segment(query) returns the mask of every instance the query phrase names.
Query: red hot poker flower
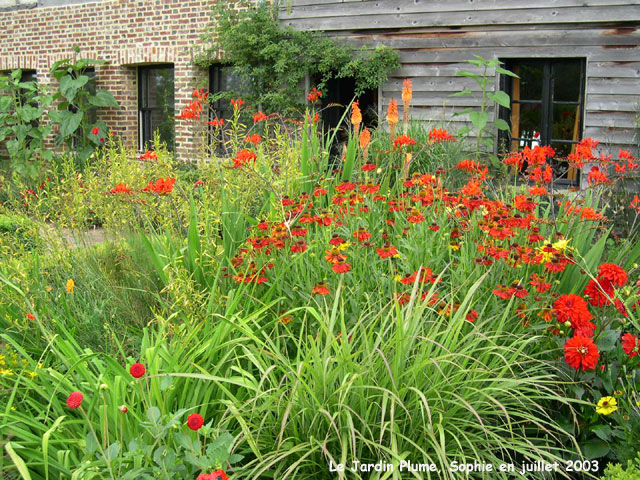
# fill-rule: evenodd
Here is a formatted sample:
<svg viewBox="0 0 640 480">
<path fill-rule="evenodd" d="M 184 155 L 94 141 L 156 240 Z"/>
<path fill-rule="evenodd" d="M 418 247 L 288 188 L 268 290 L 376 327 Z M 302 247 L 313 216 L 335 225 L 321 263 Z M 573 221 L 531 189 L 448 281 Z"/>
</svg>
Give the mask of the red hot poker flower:
<svg viewBox="0 0 640 480">
<path fill-rule="evenodd" d="M 80 392 L 72 392 L 68 397 L 66 401 L 68 408 L 72 409 L 76 409 L 80 407 L 83 400 L 83 394 Z"/>
<path fill-rule="evenodd" d="M 600 355 L 597 347 L 591 338 L 580 335 L 577 335 L 566 341 L 564 346 L 565 360 L 569 366 L 577 370 L 587 371 L 595 369 Z"/>
</svg>

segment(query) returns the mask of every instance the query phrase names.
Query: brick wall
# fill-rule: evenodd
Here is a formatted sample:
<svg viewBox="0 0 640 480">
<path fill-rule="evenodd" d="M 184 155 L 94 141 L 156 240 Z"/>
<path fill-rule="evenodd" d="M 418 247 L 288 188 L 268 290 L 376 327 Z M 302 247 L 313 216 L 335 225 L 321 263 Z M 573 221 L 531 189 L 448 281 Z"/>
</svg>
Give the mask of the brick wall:
<svg viewBox="0 0 640 480">
<path fill-rule="evenodd" d="M 156 63 L 170 63 L 174 65 L 175 96 L 176 113 L 190 100 L 193 89 L 207 86 L 208 71 L 191 65 L 193 47 L 201 43 L 200 37 L 209 23 L 212 0 L 104 0 L 99 2 L 4 12 L 0 12 L 0 70 L 21 69 L 36 69 L 38 81 L 49 84 L 56 81 L 49 72 L 52 64 L 61 59 L 74 56 L 73 46 L 81 47 L 81 57 L 107 60 L 108 64 L 96 68 L 97 87 L 109 90 L 121 105 L 122 109 L 101 109 L 99 116 L 129 146 L 136 147 L 138 132 L 137 97 L 137 66 Z M 176 120 L 176 152 L 181 159 L 191 160 L 194 145 L 188 122 Z M 235 3 L 229 0 L 230 8 Z"/>
</svg>

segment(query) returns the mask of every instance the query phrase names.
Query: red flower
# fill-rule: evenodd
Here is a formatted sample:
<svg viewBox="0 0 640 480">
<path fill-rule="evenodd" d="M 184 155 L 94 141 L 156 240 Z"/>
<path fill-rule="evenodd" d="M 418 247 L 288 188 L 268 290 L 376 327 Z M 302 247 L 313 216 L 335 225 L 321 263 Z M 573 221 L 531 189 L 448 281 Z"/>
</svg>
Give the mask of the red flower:
<svg viewBox="0 0 640 480">
<path fill-rule="evenodd" d="M 377 166 L 377 165 L 369 163 L 365 164 L 360 168 L 364 171 L 371 171 L 376 170 Z"/>
<path fill-rule="evenodd" d="M 35 320 L 35 316 L 32 313 L 28 313 L 27 316 L 28 319 L 31 320 Z"/>
<path fill-rule="evenodd" d="M 262 111 L 258 111 L 255 115 L 254 113 L 253 119 L 254 123 L 259 123 L 259 122 L 267 120 L 267 117 Z"/>
<path fill-rule="evenodd" d="M 584 295 L 589 297 L 589 303 L 594 306 L 602 307 L 611 303 L 609 299 L 615 295 L 613 284 L 608 280 L 597 277 L 596 281 L 590 279 L 583 292 Z"/>
<path fill-rule="evenodd" d="M 223 469 L 219 469 L 215 471 L 214 471 L 210 474 L 200 474 L 197 478 L 196 480 L 228 480 L 228 476 L 226 474 Z"/>
<path fill-rule="evenodd" d="M 389 243 L 387 243 L 381 248 L 377 248 L 376 251 L 377 253 L 382 259 L 392 257 L 398 255 L 397 248 Z"/>
<path fill-rule="evenodd" d="M 238 152 L 234 158 L 232 158 L 233 166 L 230 168 L 239 168 L 245 165 L 248 165 L 250 161 L 255 164 L 256 159 L 257 161 L 257 156 L 254 152 L 244 149 L 243 149 Z"/>
<path fill-rule="evenodd" d="M 544 293 L 551 289 L 552 284 L 548 282 L 544 282 L 544 278 L 539 276 L 535 273 L 533 273 L 530 280 L 530 285 L 534 286 L 537 292 Z"/>
<path fill-rule="evenodd" d="M 291 252 L 296 253 L 302 253 L 307 249 L 307 245 L 305 241 L 301 239 L 300 239 L 291 245 Z"/>
<path fill-rule="evenodd" d="M 638 355 L 640 350 L 640 339 L 637 337 L 629 333 L 625 333 L 621 339 L 622 347 L 624 351 L 630 358 Z"/>
<path fill-rule="evenodd" d="M 171 193 L 173 189 L 176 179 L 167 177 L 168 178 L 158 178 L 155 182 L 149 181 L 148 185 L 142 190 L 146 192 L 152 191 L 158 194 L 162 195 Z"/>
<path fill-rule="evenodd" d="M 310 91 L 310 93 L 308 95 L 307 100 L 313 102 L 317 101 L 318 99 L 322 97 L 322 92 L 317 90 L 315 87 Z"/>
<path fill-rule="evenodd" d="M 342 259 L 332 265 L 332 270 L 337 273 L 346 273 L 350 271 L 351 267 L 350 263 L 346 263 L 346 260 Z"/>
<path fill-rule="evenodd" d="M 239 99 L 231 99 L 230 102 L 234 109 L 238 109 L 242 107 L 245 103 L 243 100 Z"/>
<path fill-rule="evenodd" d="M 621 267 L 615 264 L 608 263 L 600 265 L 598 271 L 599 271 L 598 278 L 602 278 L 607 280 L 616 286 L 621 287 L 625 285 L 628 280 L 628 276 L 625 270 Z"/>
<path fill-rule="evenodd" d="M 580 335 L 577 335 L 566 341 L 564 346 L 565 360 L 569 366 L 577 370 L 581 369 L 583 371 L 595 369 L 599 358 L 599 352 L 597 347 L 591 338 Z"/>
<path fill-rule="evenodd" d="M 144 365 L 140 363 L 135 363 L 129 368 L 130 373 L 134 378 L 138 378 L 142 377 L 146 373 L 146 369 Z"/>
<path fill-rule="evenodd" d="M 253 135 L 249 135 L 245 138 L 245 142 L 255 144 L 253 145 L 257 145 L 262 139 L 260 135 L 256 134 L 251 134 Z"/>
<path fill-rule="evenodd" d="M 224 126 L 224 120 L 223 118 L 217 119 L 219 118 L 216 118 L 211 121 L 207 122 L 207 124 L 212 126 L 215 127 L 220 127 Z"/>
<path fill-rule="evenodd" d="M 353 237 L 357 239 L 358 241 L 362 242 L 369 239 L 371 237 L 371 233 L 369 233 L 366 229 L 362 228 L 360 228 L 355 232 L 353 233 Z"/>
<path fill-rule="evenodd" d="M 189 428 L 195 431 L 199 430 L 203 425 L 204 424 L 204 420 L 202 416 L 198 413 L 194 413 L 194 414 L 189 415 L 187 419 L 187 424 Z"/>
<path fill-rule="evenodd" d="M 432 231 L 437 232 L 440 228 L 440 226 L 435 223 L 432 223 L 429 227 Z"/>
<path fill-rule="evenodd" d="M 398 148 L 400 146 L 405 146 L 415 145 L 416 141 L 412 138 L 406 135 L 399 135 L 394 141 L 394 148 Z"/>
<path fill-rule="evenodd" d="M 426 219 L 425 218 L 418 209 L 412 209 L 409 216 L 407 217 L 407 221 L 411 223 L 417 224 L 422 222 Z"/>
<path fill-rule="evenodd" d="M 66 401 L 68 408 L 72 409 L 76 409 L 80 407 L 83 400 L 83 394 L 80 392 L 72 392 L 68 397 Z"/>
<path fill-rule="evenodd" d="M 131 190 L 129 186 L 125 184 L 118 184 L 108 193 L 115 194 L 125 193 L 130 195 Z"/>
<path fill-rule="evenodd" d="M 93 127 L 91 131 L 93 135 L 98 135 L 99 131 L 99 128 L 97 127 Z"/>
<path fill-rule="evenodd" d="M 560 297 L 554 302 L 553 306 L 558 322 L 570 322 L 570 327 L 580 336 L 584 335 L 589 336 L 593 335 L 595 325 L 589 321 L 593 318 L 588 309 L 587 302 L 580 296 L 573 294 L 565 294 Z"/>
<path fill-rule="evenodd" d="M 319 295 L 324 296 L 330 293 L 330 291 L 327 283 L 316 283 L 311 292 Z"/>
<path fill-rule="evenodd" d="M 473 323 L 478 317 L 478 313 L 474 308 L 467 313 L 466 317 L 466 320 Z"/>
<path fill-rule="evenodd" d="M 429 143 L 437 143 L 445 141 L 457 141 L 452 135 L 448 133 L 446 129 L 434 129 L 429 132 Z"/>
</svg>

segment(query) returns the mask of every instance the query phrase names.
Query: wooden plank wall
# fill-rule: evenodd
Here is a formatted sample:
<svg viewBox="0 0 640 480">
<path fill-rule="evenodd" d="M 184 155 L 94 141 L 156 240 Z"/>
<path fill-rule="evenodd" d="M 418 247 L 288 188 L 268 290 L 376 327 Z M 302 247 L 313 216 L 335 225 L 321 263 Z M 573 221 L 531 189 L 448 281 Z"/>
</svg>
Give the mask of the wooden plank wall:
<svg viewBox="0 0 640 480">
<path fill-rule="evenodd" d="M 467 107 L 478 107 L 478 97 L 448 97 L 452 93 L 466 88 L 479 91 L 472 81 L 455 75 L 458 70 L 475 70 L 464 62 L 475 54 L 488 58 L 587 58 L 587 71 L 583 137 L 594 137 L 606 144 L 607 150 L 616 154 L 619 148 L 633 149 L 633 153 L 639 154 L 637 119 L 640 109 L 640 0 L 531 0 L 527 2 L 508 0 L 449 0 L 445 2 L 429 0 L 282 0 L 280 16 L 282 24 L 305 30 L 323 30 L 333 36 L 346 38 L 360 45 L 387 45 L 399 51 L 402 66 L 382 88 L 382 101 L 385 106 L 391 98 L 400 99 L 403 78 L 412 78 L 414 90 L 414 118 L 451 122 L 454 129 L 464 121 L 465 117 L 451 117 L 452 113 Z"/>
</svg>

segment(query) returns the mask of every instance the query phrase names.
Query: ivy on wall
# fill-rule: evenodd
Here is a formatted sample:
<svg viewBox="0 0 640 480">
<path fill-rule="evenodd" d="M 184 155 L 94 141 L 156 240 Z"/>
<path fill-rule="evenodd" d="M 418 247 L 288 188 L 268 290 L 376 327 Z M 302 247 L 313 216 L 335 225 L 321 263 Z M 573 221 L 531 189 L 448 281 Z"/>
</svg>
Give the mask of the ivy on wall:
<svg viewBox="0 0 640 480">
<path fill-rule="evenodd" d="M 234 72 L 241 77 L 246 88 L 242 93 L 243 98 L 269 112 L 288 114 L 302 106 L 304 99 L 304 78 L 308 74 L 318 89 L 322 90 L 329 79 L 336 78 L 353 78 L 355 82 L 355 95 L 361 94 L 366 90 L 376 88 L 385 82 L 391 72 L 400 67 L 397 52 L 386 46 L 356 49 L 350 44 L 333 39 L 320 32 L 300 31 L 282 27 L 277 20 L 277 4 L 256 6 L 245 2 L 240 5 L 241 9 L 229 8 L 229 1 L 218 0 L 212 9 L 213 17 L 212 26 L 202 39 L 209 47 L 196 57 L 196 65 L 207 66 L 221 62 L 234 66 Z M 231 97 L 240 92 L 227 92 L 226 96 Z M 220 59 L 219 51 L 225 52 Z"/>
</svg>

